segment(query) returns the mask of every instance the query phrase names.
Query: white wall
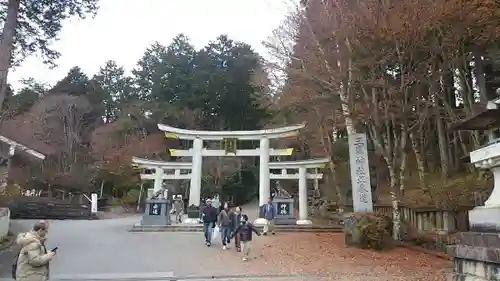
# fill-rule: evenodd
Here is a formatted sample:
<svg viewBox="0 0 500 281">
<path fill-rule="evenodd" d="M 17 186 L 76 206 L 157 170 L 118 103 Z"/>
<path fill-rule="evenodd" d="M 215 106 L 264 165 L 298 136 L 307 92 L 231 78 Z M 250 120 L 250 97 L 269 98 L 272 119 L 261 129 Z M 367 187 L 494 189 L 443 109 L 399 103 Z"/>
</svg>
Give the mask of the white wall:
<svg viewBox="0 0 500 281">
<path fill-rule="evenodd" d="M 0 208 L 0 238 L 2 238 L 7 235 L 8 231 L 9 231 L 10 217 L 10 212 L 8 208 Z"/>
</svg>

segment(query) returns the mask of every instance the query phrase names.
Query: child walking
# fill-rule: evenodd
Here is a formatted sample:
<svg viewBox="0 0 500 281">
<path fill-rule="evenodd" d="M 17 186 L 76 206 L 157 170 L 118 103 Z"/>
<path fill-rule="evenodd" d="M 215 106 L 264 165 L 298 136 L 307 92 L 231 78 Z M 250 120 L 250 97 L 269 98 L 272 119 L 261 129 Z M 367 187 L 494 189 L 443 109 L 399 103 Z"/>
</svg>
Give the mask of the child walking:
<svg viewBox="0 0 500 281">
<path fill-rule="evenodd" d="M 259 231 L 250 223 L 248 221 L 248 217 L 245 213 L 241 217 L 241 223 L 232 234 L 231 238 L 237 235 L 239 235 L 240 238 L 241 250 L 243 252 L 243 256 L 242 260 L 247 262 L 249 255 L 249 254 L 252 238 L 252 232 L 253 232 L 259 236 L 261 235 Z"/>
</svg>

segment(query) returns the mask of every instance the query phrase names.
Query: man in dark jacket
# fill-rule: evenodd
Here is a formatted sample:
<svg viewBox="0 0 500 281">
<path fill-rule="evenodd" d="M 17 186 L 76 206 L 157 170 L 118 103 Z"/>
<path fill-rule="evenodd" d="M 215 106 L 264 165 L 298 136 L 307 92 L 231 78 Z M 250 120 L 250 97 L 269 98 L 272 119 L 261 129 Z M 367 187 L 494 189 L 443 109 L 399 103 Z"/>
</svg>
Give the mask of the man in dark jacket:
<svg viewBox="0 0 500 281">
<path fill-rule="evenodd" d="M 249 256 L 250 246 L 252 239 L 252 232 L 254 232 L 259 236 L 261 235 L 257 229 L 250 223 L 248 221 L 248 216 L 244 214 L 241 217 L 241 223 L 231 236 L 231 238 L 235 236 L 235 235 L 239 235 L 240 239 L 241 247 L 243 254 L 243 261 L 247 261 Z"/>
<path fill-rule="evenodd" d="M 229 208 L 228 203 L 224 203 L 223 208 L 219 213 L 218 216 L 218 224 L 221 230 L 221 238 L 224 251 L 225 250 L 230 242 L 230 237 L 232 229 L 231 214 Z"/>
<path fill-rule="evenodd" d="M 271 197 L 269 197 L 269 199 L 268 203 L 263 206 L 264 210 L 264 218 L 266 219 L 266 223 L 264 226 L 263 233 L 265 236 L 269 232 L 271 232 L 273 236 L 275 234 L 274 221 L 276 215 L 276 211 Z"/>
<path fill-rule="evenodd" d="M 236 207 L 235 211 L 231 213 L 231 233 L 233 233 L 241 224 L 241 219 L 242 215 L 241 210 L 242 212 L 241 207 Z M 237 252 L 240 252 L 241 250 L 241 245 L 239 237 L 239 235 L 236 235 L 234 240 L 235 242 L 235 248 Z"/>
<path fill-rule="evenodd" d="M 206 205 L 202 210 L 202 217 L 204 234 L 205 238 L 205 243 L 207 247 L 211 246 L 211 240 L 213 233 L 213 228 L 214 228 L 217 221 L 217 209 L 213 207 L 211 203 L 211 199 L 207 199 L 206 201 Z"/>
</svg>

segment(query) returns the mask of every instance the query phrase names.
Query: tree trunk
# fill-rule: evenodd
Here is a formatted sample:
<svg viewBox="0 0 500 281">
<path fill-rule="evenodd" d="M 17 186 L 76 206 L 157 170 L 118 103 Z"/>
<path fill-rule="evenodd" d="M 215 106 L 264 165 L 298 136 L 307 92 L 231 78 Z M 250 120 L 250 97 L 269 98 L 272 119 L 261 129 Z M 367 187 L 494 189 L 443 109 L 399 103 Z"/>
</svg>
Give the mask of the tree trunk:
<svg viewBox="0 0 500 281">
<path fill-rule="evenodd" d="M 390 180 L 391 196 L 393 211 L 393 239 L 396 241 L 400 240 L 400 234 L 399 236 L 400 231 L 401 221 L 399 206 L 399 200 L 397 195 L 398 191 L 397 181 L 396 174 L 394 167 L 390 165 L 388 165 L 389 172 L 390 176 Z"/>
<path fill-rule="evenodd" d="M 0 43 L 0 110 L 2 109 L 6 94 L 8 86 L 8 80 L 7 82 L 9 68 L 10 68 L 12 59 L 14 36 L 15 38 L 18 16 L 20 5 L 20 0 L 9 0 L 8 4 L 7 15 L 2 32 Z"/>
<path fill-rule="evenodd" d="M 440 114 L 436 114 L 436 120 L 438 135 L 439 152 L 440 156 L 441 172 L 441 176 L 443 180 L 446 180 L 448 176 L 449 172 L 449 163 L 447 134 L 446 134 L 444 126 L 443 121 Z M 439 104 L 435 106 L 439 107 Z"/>
<path fill-rule="evenodd" d="M 422 191 L 429 196 L 429 197 L 432 201 L 432 197 L 426 184 L 426 180 L 425 176 L 426 170 L 425 165 L 422 154 L 420 150 L 420 146 L 419 143 L 416 138 L 413 131 L 412 130 L 409 134 L 409 135 L 414 153 L 415 155 L 418 173 L 419 179 L 419 185 Z"/>
</svg>

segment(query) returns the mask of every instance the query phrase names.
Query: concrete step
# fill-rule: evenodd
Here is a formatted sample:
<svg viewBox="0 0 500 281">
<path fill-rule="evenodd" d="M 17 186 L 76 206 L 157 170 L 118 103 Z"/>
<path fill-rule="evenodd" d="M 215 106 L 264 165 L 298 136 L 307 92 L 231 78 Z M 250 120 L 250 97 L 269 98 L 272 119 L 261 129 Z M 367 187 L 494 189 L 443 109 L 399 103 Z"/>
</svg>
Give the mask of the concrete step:
<svg viewBox="0 0 500 281">
<path fill-rule="evenodd" d="M 128 231 L 133 232 L 203 232 L 203 225 L 179 225 L 157 226 L 145 226 L 138 224 L 136 224 Z M 277 232 L 342 232 L 343 228 L 341 226 L 331 225 L 276 225 L 275 228 Z M 261 226 L 255 226 L 262 231 L 263 227 Z"/>
</svg>

